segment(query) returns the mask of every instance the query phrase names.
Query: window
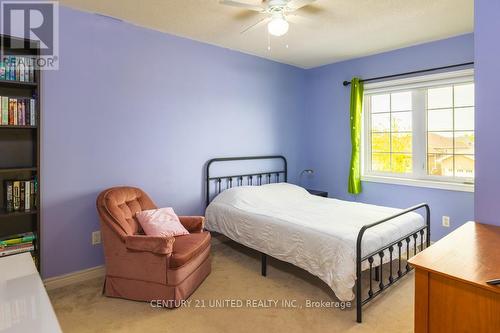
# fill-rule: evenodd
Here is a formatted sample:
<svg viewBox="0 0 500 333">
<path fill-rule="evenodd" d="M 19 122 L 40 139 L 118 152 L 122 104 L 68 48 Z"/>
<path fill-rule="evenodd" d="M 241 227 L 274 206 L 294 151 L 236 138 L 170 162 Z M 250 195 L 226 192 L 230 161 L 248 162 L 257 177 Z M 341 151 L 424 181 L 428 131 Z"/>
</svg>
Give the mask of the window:
<svg viewBox="0 0 500 333">
<path fill-rule="evenodd" d="M 371 170 L 381 172 L 404 173 L 411 173 L 412 169 L 412 96 L 411 92 L 396 92 L 398 93 L 377 94 L 370 96 L 370 106 L 371 142 Z"/>
<path fill-rule="evenodd" d="M 442 176 L 460 178 L 470 178 L 474 176 L 474 83 L 467 83 L 465 84 L 451 85 L 443 87 L 428 89 L 427 94 L 427 161 L 428 165 L 427 170 L 430 175 Z"/>
<path fill-rule="evenodd" d="M 431 75 L 414 78 L 375 83 L 365 85 L 362 158 L 364 180 L 379 181 L 464 190 L 472 190 L 474 175 L 474 86 L 472 69 L 448 73 Z"/>
</svg>

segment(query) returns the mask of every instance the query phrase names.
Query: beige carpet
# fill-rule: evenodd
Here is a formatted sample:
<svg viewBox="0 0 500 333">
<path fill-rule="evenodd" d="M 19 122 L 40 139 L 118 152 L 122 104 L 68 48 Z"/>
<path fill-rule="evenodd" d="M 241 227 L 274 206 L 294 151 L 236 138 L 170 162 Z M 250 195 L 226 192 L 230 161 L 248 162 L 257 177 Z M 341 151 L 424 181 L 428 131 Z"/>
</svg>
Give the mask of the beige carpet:
<svg viewBox="0 0 500 333">
<path fill-rule="evenodd" d="M 213 260 L 212 273 L 191 297 L 191 305 L 177 309 L 153 308 L 146 302 L 137 302 L 105 297 L 101 295 L 102 279 L 96 279 L 48 292 L 64 332 L 255 332 L 260 333 L 271 332 L 413 332 L 413 288 L 414 278 L 412 272 L 376 299 L 364 307 L 364 319 L 362 324 L 355 323 L 355 307 L 344 310 L 336 308 L 305 308 L 307 300 L 322 301 L 337 301 L 329 288 L 319 279 L 296 267 L 273 259 L 269 260 L 268 277 L 260 277 L 260 258 L 257 253 L 229 241 L 217 239 L 213 243 Z M 253 308 L 246 306 L 233 308 L 219 304 L 225 300 L 270 300 L 278 300 L 281 306 L 281 300 L 296 301 L 295 305 L 303 308 L 279 307 L 264 308 L 260 307 Z M 204 301 L 205 308 L 195 307 L 203 305 Z"/>
</svg>

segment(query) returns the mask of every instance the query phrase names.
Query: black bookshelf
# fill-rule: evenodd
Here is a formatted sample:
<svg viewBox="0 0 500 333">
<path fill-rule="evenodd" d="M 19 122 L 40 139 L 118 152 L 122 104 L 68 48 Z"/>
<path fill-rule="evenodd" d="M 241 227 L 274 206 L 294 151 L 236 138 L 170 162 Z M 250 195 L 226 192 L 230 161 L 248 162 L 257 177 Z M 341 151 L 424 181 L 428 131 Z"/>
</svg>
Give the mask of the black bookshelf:
<svg viewBox="0 0 500 333">
<path fill-rule="evenodd" d="M 0 219 L 5 217 L 20 216 L 30 215 L 34 215 L 38 214 L 37 210 L 23 211 L 18 211 L 8 212 L 4 209 L 3 209 L 1 210 L 0 211 Z"/>
<path fill-rule="evenodd" d="M 40 225 L 41 219 L 40 195 L 41 191 L 40 162 L 41 112 L 40 103 L 40 71 L 35 69 L 34 82 L 26 82 L 6 80 L 0 80 L 0 96 L 6 96 L 16 98 L 35 98 L 36 117 L 35 126 L 25 125 L 0 125 L 0 237 L 33 231 L 36 235 L 35 250 L 31 252 L 41 273 L 41 253 L 40 248 L 42 237 Z M 29 211 L 6 211 L 5 180 L 29 180 L 36 177 L 38 185 L 36 200 L 36 208 L 32 207 Z M 12 45 L 9 41 L 21 39 L 0 34 L 1 52 L 0 56 L 39 56 L 39 49 L 22 49 L 10 50 L 6 45 Z M 28 45 L 39 45 L 35 42 L 30 41 Z"/>
<path fill-rule="evenodd" d="M 0 168 L 0 173 L 13 173 L 29 171 L 35 171 L 38 169 L 35 167 L 13 167 L 9 168 Z"/>
<path fill-rule="evenodd" d="M 8 80 L 1 80 L 0 78 L 0 86 L 6 87 L 21 88 L 25 87 L 29 88 L 32 87 L 36 87 L 38 84 L 35 82 L 24 82 Z"/>
<path fill-rule="evenodd" d="M 22 125 L 0 125 L 0 128 L 5 129 L 35 129 L 39 126 Z"/>
</svg>

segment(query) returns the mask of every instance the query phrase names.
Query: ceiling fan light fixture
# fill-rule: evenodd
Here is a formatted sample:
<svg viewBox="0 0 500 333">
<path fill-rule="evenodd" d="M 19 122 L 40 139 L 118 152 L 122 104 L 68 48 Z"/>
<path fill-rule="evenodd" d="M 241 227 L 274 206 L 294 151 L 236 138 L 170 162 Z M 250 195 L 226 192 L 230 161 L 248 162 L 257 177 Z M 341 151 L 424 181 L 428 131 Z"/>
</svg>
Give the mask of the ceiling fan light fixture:
<svg viewBox="0 0 500 333">
<path fill-rule="evenodd" d="M 278 37 L 285 35 L 287 33 L 289 28 L 289 24 L 281 13 L 277 15 L 273 15 L 273 16 L 267 27 L 268 28 L 268 32 L 272 35 Z"/>
</svg>

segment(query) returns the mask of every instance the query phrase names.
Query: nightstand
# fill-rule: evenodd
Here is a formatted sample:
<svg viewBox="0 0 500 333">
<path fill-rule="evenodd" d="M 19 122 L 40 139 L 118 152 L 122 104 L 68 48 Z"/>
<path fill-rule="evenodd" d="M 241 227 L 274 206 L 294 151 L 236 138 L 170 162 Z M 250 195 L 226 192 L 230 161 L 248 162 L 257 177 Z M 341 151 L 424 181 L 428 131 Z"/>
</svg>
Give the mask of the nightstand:
<svg viewBox="0 0 500 333">
<path fill-rule="evenodd" d="M 328 192 L 319 190 L 310 189 L 306 189 L 310 194 L 323 197 L 327 198 L 328 196 Z"/>
</svg>

